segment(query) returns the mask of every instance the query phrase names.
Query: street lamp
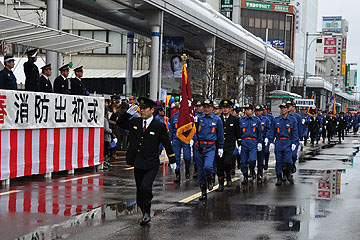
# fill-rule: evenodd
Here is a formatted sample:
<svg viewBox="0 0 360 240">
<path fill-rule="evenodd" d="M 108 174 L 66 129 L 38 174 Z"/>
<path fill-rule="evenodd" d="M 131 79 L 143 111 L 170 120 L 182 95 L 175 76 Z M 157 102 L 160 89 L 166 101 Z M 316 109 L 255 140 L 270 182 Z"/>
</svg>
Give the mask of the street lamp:
<svg viewBox="0 0 360 240">
<path fill-rule="evenodd" d="M 303 97 L 305 100 L 306 96 L 306 90 L 307 72 L 308 50 L 310 50 L 312 43 L 316 40 L 323 37 L 324 35 L 328 35 L 333 36 L 333 34 L 315 33 L 310 33 L 306 32 L 305 43 L 305 51 L 304 68 L 304 78 L 303 82 L 304 88 Z M 309 39 L 308 41 L 309 36 L 316 36 L 310 43 L 309 45 L 308 43 Z"/>
</svg>

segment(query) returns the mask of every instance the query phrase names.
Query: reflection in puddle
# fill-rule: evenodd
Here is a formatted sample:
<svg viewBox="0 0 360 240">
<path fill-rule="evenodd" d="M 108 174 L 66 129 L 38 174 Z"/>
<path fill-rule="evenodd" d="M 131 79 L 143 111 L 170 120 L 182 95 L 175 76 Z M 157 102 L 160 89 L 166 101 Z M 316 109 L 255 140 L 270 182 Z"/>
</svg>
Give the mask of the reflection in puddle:
<svg viewBox="0 0 360 240">
<path fill-rule="evenodd" d="M 324 173 L 317 185 L 317 193 L 316 198 L 319 199 L 329 200 L 334 196 L 340 194 L 341 180 L 341 175 L 344 170 L 338 169 L 340 170 L 330 170 L 324 171 Z"/>
</svg>

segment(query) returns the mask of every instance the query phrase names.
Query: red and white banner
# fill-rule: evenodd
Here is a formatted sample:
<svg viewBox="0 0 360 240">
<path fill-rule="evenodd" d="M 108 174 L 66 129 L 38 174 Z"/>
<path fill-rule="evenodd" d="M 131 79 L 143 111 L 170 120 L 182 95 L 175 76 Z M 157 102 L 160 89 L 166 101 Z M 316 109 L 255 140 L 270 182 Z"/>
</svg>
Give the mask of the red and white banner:
<svg viewBox="0 0 360 240">
<path fill-rule="evenodd" d="M 0 131 L 0 180 L 9 179 L 24 176 L 81 168 L 97 165 L 103 162 L 104 128 L 50 128 L 49 129 L 3 130 Z"/>
<path fill-rule="evenodd" d="M 104 127 L 104 97 L 96 97 L 72 95 L 24 91 L 0 90 L 0 129 L 31 129 L 60 128 L 95 127 Z"/>
</svg>

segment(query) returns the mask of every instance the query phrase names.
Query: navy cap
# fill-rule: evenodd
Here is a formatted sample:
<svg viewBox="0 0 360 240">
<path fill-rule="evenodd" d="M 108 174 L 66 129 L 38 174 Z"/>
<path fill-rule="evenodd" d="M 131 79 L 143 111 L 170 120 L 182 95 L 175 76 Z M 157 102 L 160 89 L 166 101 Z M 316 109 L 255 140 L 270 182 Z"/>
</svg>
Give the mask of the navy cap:
<svg viewBox="0 0 360 240">
<path fill-rule="evenodd" d="M 287 103 L 285 101 L 283 104 L 282 102 L 279 106 L 279 108 L 288 108 L 289 107 Z"/>
<path fill-rule="evenodd" d="M 139 97 L 138 100 L 138 101 L 140 105 L 140 107 L 155 107 L 157 105 L 156 102 L 148 98 L 143 97 Z"/>
<path fill-rule="evenodd" d="M 15 61 L 14 57 L 10 55 L 6 55 L 5 57 L 4 55 L 4 62 L 6 62 Z"/>
<path fill-rule="evenodd" d="M 65 71 L 70 69 L 70 68 L 69 64 L 65 64 L 67 65 L 64 65 L 58 69 L 61 71 Z"/>
<path fill-rule="evenodd" d="M 196 102 L 195 106 L 202 106 L 202 102 L 200 100 Z"/>
<path fill-rule="evenodd" d="M 293 101 L 290 100 L 286 102 L 287 104 L 292 106 L 296 107 L 296 103 Z"/>
<path fill-rule="evenodd" d="M 28 51 L 25 53 L 28 55 L 33 55 L 39 50 L 37 49 L 32 49 Z"/>
<path fill-rule="evenodd" d="M 216 109 L 219 109 L 220 108 L 219 104 L 215 104 L 212 106 Z"/>
<path fill-rule="evenodd" d="M 203 107 L 205 105 L 213 106 L 213 101 L 209 99 L 205 99 L 202 103 Z"/>
<path fill-rule="evenodd" d="M 264 110 L 262 105 L 258 105 L 255 107 L 255 111 L 263 111 Z"/>
<path fill-rule="evenodd" d="M 231 108 L 233 105 L 232 101 L 228 100 L 223 100 L 220 102 L 220 106 L 223 108 L 224 108 L 228 107 Z"/>
<path fill-rule="evenodd" d="M 51 66 L 52 68 L 51 64 L 48 64 L 40 68 L 43 70 L 51 70 Z"/>
<path fill-rule="evenodd" d="M 247 104 L 243 107 L 246 109 L 250 109 L 253 110 L 254 108 L 255 107 L 251 104 Z"/>
<path fill-rule="evenodd" d="M 83 66 L 81 66 L 76 68 L 72 71 L 77 72 L 83 72 Z"/>
</svg>

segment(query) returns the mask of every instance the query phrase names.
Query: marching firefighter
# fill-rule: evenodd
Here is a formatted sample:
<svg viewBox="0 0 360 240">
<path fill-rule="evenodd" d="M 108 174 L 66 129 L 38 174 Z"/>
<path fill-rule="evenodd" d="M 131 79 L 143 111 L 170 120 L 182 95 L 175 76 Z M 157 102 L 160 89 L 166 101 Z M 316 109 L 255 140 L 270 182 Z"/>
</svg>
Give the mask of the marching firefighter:
<svg viewBox="0 0 360 240">
<path fill-rule="evenodd" d="M 269 145 L 269 144 L 265 147 L 264 164 L 264 170 L 267 170 L 268 168 L 268 164 L 270 156 Z M 270 123 L 270 126 L 272 126 L 274 120 L 274 116 L 271 113 L 270 109 L 265 110 L 264 105 L 263 107 L 264 109 L 263 114 L 266 118 L 267 117 Z"/>
<path fill-rule="evenodd" d="M 302 148 L 304 146 L 303 133 L 303 124 L 302 117 L 300 114 L 296 113 L 296 105 L 294 101 L 288 101 L 287 103 L 289 110 L 289 115 L 292 117 L 294 117 L 297 123 L 298 135 L 298 142 L 296 145 L 296 149 L 292 152 L 292 156 L 293 164 L 292 173 L 295 173 L 296 171 L 296 164 L 299 146 Z"/>
<path fill-rule="evenodd" d="M 328 144 L 329 144 L 331 139 L 332 139 L 336 132 L 337 121 L 335 115 L 334 117 L 333 112 L 329 112 L 329 115 L 326 120 L 326 128 L 327 132 Z"/>
<path fill-rule="evenodd" d="M 315 139 L 317 141 L 318 134 L 320 127 L 320 121 L 318 117 L 316 116 L 315 109 L 313 109 L 313 113 L 311 113 L 310 120 L 308 125 L 309 135 L 310 133 L 311 146 L 314 146 Z M 312 111 L 311 109 L 310 111 Z"/>
<path fill-rule="evenodd" d="M 248 173 L 250 168 L 250 176 L 252 179 L 256 179 L 255 167 L 257 158 L 257 151 L 262 151 L 262 143 L 263 139 L 262 138 L 261 123 L 258 117 L 254 116 L 253 113 L 254 108 L 252 104 L 247 104 L 245 107 L 245 116 L 240 119 L 240 130 L 242 135 L 241 139 L 241 171 L 244 177 L 242 184 L 248 184 L 248 180 L 249 176 Z"/>
<path fill-rule="evenodd" d="M 289 107 L 287 103 L 283 103 L 279 106 L 281 115 L 275 118 L 273 124 L 271 128 L 271 132 L 269 141 L 271 142 L 270 147 L 270 151 L 275 149 L 275 153 L 276 163 L 275 168 L 277 177 L 276 186 L 279 186 L 283 184 L 282 175 L 284 175 L 288 181 L 292 184 L 294 183 L 293 178 L 291 173 L 293 166 L 292 156 L 294 151 L 296 150 L 296 145 L 298 142 L 298 125 L 296 119 L 289 115 Z M 273 142 L 275 138 L 275 145 Z"/>
<path fill-rule="evenodd" d="M 307 112 L 307 109 L 305 108 L 302 109 L 302 115 L 301 113 L 302 119 L 303 129 L 304 145 L 305 147 L 307 144 L 307 142 L 309 134 L 309 125 L 311 117 Z"/>
<path fill-rule="evenodd" d="M 175 169 L 176 179 L 173 181 L 176 183 L 180 183 L 181 179 L 180 168 L 181 170 L 181 148 L 183 151 L 183 156 L 185 163 L 185 178 L 188 179 L 190 178 L 191 155 L 191 144 L 188 144 L 182 141 L 178 138 L 176 134 L 178 127 L 179 116 L 179 112 L 176 112 L 171 118 L 170 124 L 169 131 L 170 140 L 172 141 L 173 147 L 175 153 L 176 165 L 176 171 Z"/>
<path fill-rule="evenodd" d="M 227 187 L 230 187 L 232 184 L 231 175 L 231 171 L 233 163 L 233 153 L 236 146 L 236 141 L 238 146 L 240 146 L 241 140 L 239 125 L 239 119 L 236 117 L 230 114 L 232 109 L 232 102 L 229 100 L 224 100 L 220 102 L 220 106 L 222 111 L 222 113 L 220 117 L 222 121 L 224 130 L 224 152 L 222 157 L 218 156 L 215 157 L 216 161 L 218 181 L 219 183 L 219 187 L 216 191 L 221 193 L 224 189 L 224 179 L 226 175 Z"/>
<path fill-rule="evenodd" d="M 268 146 L 268 141 L 270 133 L 270 122 L 268 118 L 263 115 L 263 110 L 264 112 L 263 106 L 259 105 L 255 107 L 255 114 L 260 120 L 261 124 L 262 144 L 262 149 L 259 151 L 257 151 L 257 166 L 258 170 L 257 175 L 257 183 L 261 183 L 263 178 L 264 160 L 266 147 Z"/>
<path fill-rule="evenodd" d="M 207 99 L 203 101 L 202 106 L 203 110 L 202 114 L 194 118 L 197 131 L 193 139 L 194 139 L 195 147 L 194 146 L 198 173 L 198 182 L 200 186 L 202 192 L 199 200 L 203 200 L 207 199 L 207 188 L 212 191 L 213 187 L 212 177 L 213 167 L 213 162 L 216 154 L 221 158 L 223 157 L 224 137 L 224 130 L 223 125 L 221 119 L 217 116 L 213 114 L 213 102 Z M 216 152 L 216 146 L 218 149 Z"/>
</svg>

